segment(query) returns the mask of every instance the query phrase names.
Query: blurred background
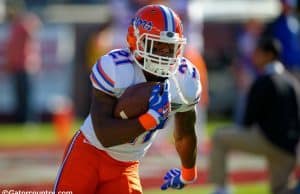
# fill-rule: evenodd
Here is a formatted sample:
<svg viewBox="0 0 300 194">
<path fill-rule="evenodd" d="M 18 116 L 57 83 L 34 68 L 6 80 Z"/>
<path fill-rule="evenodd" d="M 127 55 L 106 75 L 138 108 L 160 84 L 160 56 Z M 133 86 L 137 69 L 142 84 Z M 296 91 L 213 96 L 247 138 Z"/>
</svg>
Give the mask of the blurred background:
<svg viewBox="0 0 300 194">
<path fill-rule="evenodd" d="M 287 69 L 300 78 L 300 32 L 299 27 L 300 1 L 284 0 L 136 0 L 44 0 L 40 1 L 30 0 L 0 0 L 0 190 L 9 188 L 16 189 L 35 190 L 50 189 L 55 178 L 65 145 L 87 115 L 89 111 L 91 85 L 89 81 L 89 74 L 92 66 L 101 55 L 114 48 L 126 47 L 126 34 L 130 19 L 138 8 L 146 4 L 161 3 L 170 7 L 179 14 L 184 24 L 185 37 L 189 38 L 185 56 L 199 65 L 203 87 L 203 95 L 198 108 L 199 160 L 200 181 L 184 193 L 209 193 L 209 185 L 206 185 L 207 169 L 207 156 L 210 150 L 210 136 L 219 125 L 242 122 L 245 95 L 257 72 L 252 64 L 251 57 L 257 40 L 264 33 L 268 33 L 268 25 L 285 12 L 290 12 L 294 19 L 289 22 L 293 36 L 283 34 L 282 42 L 293 39 L 294 46 L 287 48 L 286 52 L 291 54 L 281 57 Z M 268 193 L 267 174 L 264 161 L 259 157 L 240 154 L 235 154 L 230 163 L 231 179 L 241 194 L 256 193 L 262 194 Z M 180 165 L 178 159 L 166 156 L 175 155 L 170 136 L 167 132 L 158 137 L 161 141 L 156 142 L 150 152 L 142 161 L 141 174 L 146 193 L 160 193 L 156 190 L 160 184 L 162 169 L 152 170 L 167 159 L 166 164 Z"/>
</svg>

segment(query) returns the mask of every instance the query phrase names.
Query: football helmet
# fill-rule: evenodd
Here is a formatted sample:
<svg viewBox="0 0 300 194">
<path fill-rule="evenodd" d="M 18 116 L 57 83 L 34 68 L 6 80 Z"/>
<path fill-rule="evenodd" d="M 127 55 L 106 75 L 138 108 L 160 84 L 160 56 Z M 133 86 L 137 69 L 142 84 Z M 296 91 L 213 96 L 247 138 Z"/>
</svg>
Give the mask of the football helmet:
<svg viewBox="0 0 300 194">
<path fill-rule="evenodd" d="M 182 23 L 178 15 L 171 9 L 163 5 L 148 5 L 138 10 L 128 29 L 127 40 L 128 45 L 132 53 L 133 59 L 142 69 L 157 76 L 164 77 L 169 77 L 176 72 L 186 43 L 186 39 L 183 35 L 183 30 Z M 166 45 L 169 52 L 162 54 L 155 51 L 157 45 Z"/>
</svg>

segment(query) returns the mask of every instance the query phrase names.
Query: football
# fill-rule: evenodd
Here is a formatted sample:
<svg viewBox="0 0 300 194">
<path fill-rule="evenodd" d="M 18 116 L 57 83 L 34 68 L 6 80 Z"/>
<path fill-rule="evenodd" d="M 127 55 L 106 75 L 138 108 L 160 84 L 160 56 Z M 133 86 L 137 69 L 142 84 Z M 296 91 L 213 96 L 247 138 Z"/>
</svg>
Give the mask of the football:
<svg viewBox="0 0 300 194">
<path fill-rule="evenodd" d="M 120 97 L 117 102 L 114 111 L 114 116 L 117 118 L 125 119 L 134 118 L 143 114 L 147 112 L 148 110 L 148 104 L 152 89 L 156 84 L 159 84 L 159 82 L 143 82 L 145 83 L 141 83 L 131 86 L 129 86 Z"/>
</svg>

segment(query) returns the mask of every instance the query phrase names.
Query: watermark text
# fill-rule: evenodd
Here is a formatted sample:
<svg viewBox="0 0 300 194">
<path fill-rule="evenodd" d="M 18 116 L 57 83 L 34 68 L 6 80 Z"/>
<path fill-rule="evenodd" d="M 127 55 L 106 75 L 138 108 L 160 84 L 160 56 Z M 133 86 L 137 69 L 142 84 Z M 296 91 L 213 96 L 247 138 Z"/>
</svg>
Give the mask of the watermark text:
<svg viewBox="0 0 300 194">
<path fill-rule="evenodd" d="M 32 191 L 34 190 L 30 191 L 20 190 L 9 189 L 5 189 L 3 190 L 2 190 L 1 194 L 73 194 L 73 192 L 71 191 L 60 191 L 56 192 L 48 190 L 36 191 Z"/>
</svg>

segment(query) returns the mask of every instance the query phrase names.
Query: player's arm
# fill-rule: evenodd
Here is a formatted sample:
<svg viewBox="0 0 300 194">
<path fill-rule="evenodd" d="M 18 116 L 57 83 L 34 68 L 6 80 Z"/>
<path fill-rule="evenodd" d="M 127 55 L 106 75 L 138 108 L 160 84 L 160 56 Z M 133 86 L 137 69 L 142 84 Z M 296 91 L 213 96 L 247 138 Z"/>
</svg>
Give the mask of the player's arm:
<svg viewBox="0 0 300 194">
<path fill-rule="evenodd" d="M 175 146 L 180 158 L 182 165 L 181 172 L 183 181 L 188 182 L 192 182 L 196 177 L 196 167 L 195 167 L 197 151 L 197 140 L 194 127 L 196 118 L 195 111 L 195 104 L 197 104 L 199 100 L 201 91 L 201 86 L 199 77 L 199 73 L 193 64 L 186 60 L 187 69 L 184 75 L 181 80 L 179 80 L 182 85 L 180 88 L 184 96 L 188 102 L 190 108 L 188 108 L 184 111 L 176 112 L 175 117 L 175 123 L 174 134 Z"/>
<path fill-rule="evenodd" d="M 167 81 L 163 84 L 158 84 L 153 87 L 151 93 L 150 98 L 148 104 L 148 111 L 136 118 L 132 119 L 117 119 L 113 117 L 114 108 L 117 101 L 115 97 L 109 95 L 96 89 L 93 89 L 91 109 L 91 116 L 93 125 L 97 138 L 99 139 L 103 146 L 108 147 L 112 146 L 126 143 L 131 141 L 138 136 L 144 132 L 154 129 L 162 123 L 164 123 L 167 118 L 165 113 L 169 112 L 170 107 L 169 104 L 170 99 L 169 90 L 169 85 Z"/>
<path fill-rule="evenodd" d="M 94 88 L 93 87 L 92 97 L 91 110 L 90 110 L 93 126 L 97 137 L 103 146 L 110 147 L 116 145 L 123 144 L 129 142 L 136 137 L 145 132 L 145 130 L 138 120 L 138 118 L 130 119 L 123 120 L 114 118 L 113 116 L 114 107 L 118 99 Z"/>
<path fill-rule="evenodd" d="M 189 110 L 191 111 L 183 112 L 177 112 L 175 115 L 175 125 L 174 134 L 175 146 L 181 160 L 182 166 L 186 169 L 190 169 L 195 167 L 197 151 L 197 140 L 194 127 L 196 118 L 195 111 L 193 110 Z"/>
<path fill-rule="evenodd" d="M 181 169 L 173 168 L 167 172 L 164 178 L 164 183 L 161 187 L 162 190 L 165 190 L 169 188 L 177 189 L 181 189 L 187 184 L 193 183 L 197 178 L 196 158 L 197 150 L 196 151 L 197 140 L 194 128 L 195 120 L 195 112 L 192 110 L 184 112 L 177 112 L 175 115 L 175 131 L 174 129 L 175 146 L 180 158 L 182 164 Z"/>
<path fill-rule="evenodd" d="M 197 151 L 197 139 L 194 127 L 195 123 L 196 117 L 194 109 L 186 112 L 177 112 L 175 115 L 175 123 L 174 134 L 175 146 L 181 161 L 182 166 L 181 169 L 181 180 L 185 183 L 190 183 L 195 181 L 197 177 L 196 161 Z"/>
<path fill-rule="evenodd" d="M 194 127 L 195 123 L 196 117 L 194 109 L 200 98 L 201 88 L 198 71 L 194 68 L 192 64 L 188 62 L 182 64 L 182 68 L 180 72 L 183 73 L 182 75 L 177 77 L 178 84 L 182 95 L 182 101 L 187 103 L 182 104 L 181 108 L 177 108 L 175 115 L 175 125 L 174 132 L 175 146 L 181 161 L 181 169 L 173 168 L 167 172 L 164 178 L 164 183 L 161 187 L 162 190 L 165 190 L 169 188 L 177 189 L 181 189 L 187 184 L 193 183 L 197 177 L 196 159 L 197 151 L 197 140 Z M 176 85 L 176 80 L 174 82 Z"/>
</svg>

